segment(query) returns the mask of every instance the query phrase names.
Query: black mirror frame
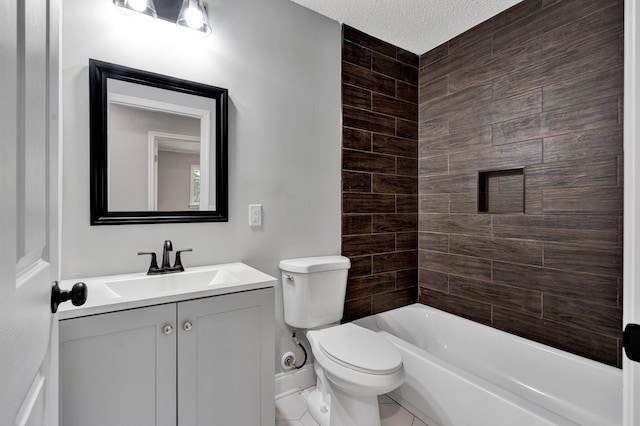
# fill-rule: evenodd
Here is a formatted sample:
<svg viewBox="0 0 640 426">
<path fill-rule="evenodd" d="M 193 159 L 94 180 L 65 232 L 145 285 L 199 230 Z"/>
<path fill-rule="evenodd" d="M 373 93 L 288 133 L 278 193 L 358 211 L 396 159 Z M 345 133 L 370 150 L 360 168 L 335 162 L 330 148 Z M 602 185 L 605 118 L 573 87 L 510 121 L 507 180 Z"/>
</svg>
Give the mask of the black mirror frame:
<svg viewBox="0 0 640 426">
<path fill-rule="evenodd" d="M 89 63 L 90 104 L 90 195 L 91 225 L 149 224 L 155 223 L 224 222 L 228 222 L 228 89 L 221 88 L 188 81 L 91 59 Z M 114 212 L 108 211 L 107 162 L 107 82 L 108 78 L 200 96 L 216 99 L 215 134 L 215 144 L 212 148 L 216 153 L 215 167 L 216 177 L 215 200 L 216 210 L 208 211 L 134 211 Z"/>
</svg>

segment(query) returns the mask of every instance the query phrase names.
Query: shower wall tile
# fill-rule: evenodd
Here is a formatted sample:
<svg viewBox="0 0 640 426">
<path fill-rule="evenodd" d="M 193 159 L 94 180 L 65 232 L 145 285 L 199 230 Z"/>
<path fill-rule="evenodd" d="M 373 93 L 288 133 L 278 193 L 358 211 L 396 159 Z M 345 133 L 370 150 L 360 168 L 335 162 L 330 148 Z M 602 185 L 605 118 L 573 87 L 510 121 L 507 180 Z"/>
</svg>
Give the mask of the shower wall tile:
<svg viewBox="0 0 640 426">
<path fill-rule="evenodd" d="M 389 271 L 404 270 L 415 268 L 417 264 L 417 250 L 411 250 L 407 251 L 399 251 L 391 253 L 386 253 L 373 255 L 373 273 L 377 273 Z M 417 287 L 417 281 L 414 286 Z"/>
<path fill-rule="evenodd" d="M 492 308 L 491 304 L 482 302 L 477 300 L 458 296 L 451 294 L 420 286 L 420 302 L 428 305 L 433 306 L 464 318 L 469 319 L 487 325 L 491 325 L 492 315 Z"/>
<path fill-rule="evenodd" d="M 373 143 L 372 148 L 373 152 L 391 155 L 399 157 L 417 158 L 417 144 L 415 139 L 408 139 L 392 136 L 373 133 Z"/>
<path fill-rule="evenodd" d="M 526 0 L 419 57 L 418 93 L 418 265 L 419 301 L 469 319 L 614 366 L 621 366 L 622 288 L 623 144 L 622 137 L 623 59 L 623 0 Z M 496 172 L 522 168 L 523 174 L 518 182 L 488 181 L 489 198 L 499 202 L 501 193 L 520 191 L 525 213 L 478 213 L 478 177 L 480 172 Z"/>
<path fill-rule="evenodd" d="M 417 195 L 396 195 L 396 211 L 399 213 L 410 213 L 415 214 L 418 209 L 418 199 Z"/>
<path fill-rule="evenodd" d="M 549 320 L 538 315 L 533 316 L 495 306 L 492 313 L 492 326 L 519 336 L 546 344 L 582 356 L 611 365 L 616 365 L 620 363 L 618 340 L 608 334 L 594 332 L 581 326 L 576 326 L 563 322 Z"/>
<path fill-rule="evenodd" d="M 396 160 L 394 156 L 386 155 L 364 151 L 359 151 L 343 149 L 343 170 L 367 172 L 372 173 L 391 174 L 395 173 L 396 167 Z"/>
<path fill-rule="evenodd" d="M 544 317 L 554 321 L 570 323 L 578 327 L 587 329 L 597 332 L 607 334 L 614 334 L 618 332 L 619 323 L 622 321 L 622 310 L 616 307 L 604 307 L 600 305 L 568 298 L 548 294 L 544 296 L 544 308 L 543 306 Z"/>
<path fill-rule="evenodd" d="M 371 232 L 375 233 L 388 232 L 394 232 L 398 233 L 407 232 L 415 232 L 417 225 L 417 218 L 416 214 L 410 213 L 405 214 L 381 214 L 372 216 L 373 223 Z"/>
<path fill-rule="evenodd" d="M 401 251 L 407 251 L 412 250 L 415 252 L 418 248 L 418 239 L 415 231 L 409 231 L 411 232 L 396 233 L 396 250 Z M 412 268 L 417 268 L 417 258 L 414 257 L 414 264 L 409 266 Z"/>
<path fill-rule="evenodd" d="M 416 268 L 400 271 L 396 272 L 396 289 L 401 289 L 411 287 L 415 287 L 418 280 L 418 271 L 419 270 Z M 417 263 L 414 264 L 417 265 Z"/>
<path fill-rule="evenodd" d="M 416 303 L 417 295 L 417 287 L 413 286 L 404 289 L 396 290 L 386 293 L 378 293 L 371 296 L 371 308 L 372 314 L 380 313 L 389 310 Z"/>
<path fill-rule="evenodd" d="M 344 215 L 342 218 L 342 235 L 370 234 L 372 231 L 372 215 Z"/>
<path fill-rule="evenodd" d="M 540 312 L 542 307 L 542 293 L 537 291 L 525 290 L 520 288 L 483 281 L 474 280 L 465 277 L 451 276 L 449 280 L 449 294 L 490 304 L 496 304 L 521 312 L 535 314 Z"/>
<path fill-rule="evenodd" d="M 532 265 L 542 266 L 543 256 L 543 243 L 538 241 L 511 239 L 506 239 L 452 234 L 450 237 L 450 245 L 449 252 L 453 254 L 498 260 L 509 262 L 520 263 Z"/>
<path fill-rule="evenodd" d="M 343 149 L 351 149 L 368 151 L 371 150 L 372 137 L 371 133 L 362 130 L 347 128 L 343 128 L 342 141 L 343 145 Z"/>
<path fill-rule="evenodd" d="M 343 26 L 343 186 L 343 223 L 342 254 L 351 257 L 352 265 L 349 276 L 343 322 L 371 314 L 417 302 L 418 298 L 418 214 L 418 160 L 418 56 L 347 26 Z"/>
<path fill-rule="evenodd" d="M 369 50 L 373 53 L 380 53 L 395 59 L 399 48 L 388 43 L 360 31 L 354 28 L 344 25 L 343 28 L 343 41 L 349 41 L 357 44 Z"/>
<path fill-rule="evenodd" d="M 375 92 L 391 96 L 395 96 L 396 82 L 393 78 L 387 77 L 374 72 L 370 69 L 367 69 L 347 62 L 343 60 L 342 71 L 342 75 L 343 85 L 348 84 Z"/>
<path fill-rule="evenodd" d="M 421 289 L 423 288 L 436 290 L 438 291 L 447 293 L 449 290 L 449 275 L 447 274 L 428 270 L 423 268 L 419 268 L 418 273 L 419 285 Z M 420 301 L 424 304 L 424 299 Z"/>
<path fill-rule="evenodd" d="M 385 234 L 378 234 L 360 235 L 344 236 L 342 244 L 343 246 L 342 252 L 347 256 L 351 256 L 372 255 L 376 253 L 386 253 L 395 251 L 395 233 L 387 233 Z"/>
<path fill-rule="evenodd" d="M 603 244 L 616 245 L 618 241 L 617 217 L 609 215 L 550 215 L 546 214 L 538 215 L 526 215 L 493 215 L 492 220 L 492 232 L 494 237 L 513 238 L 552 242 L 567 242 L 585 244 L 591 244 L 596 248 Z"/>
<path fill-rule="evenodd" d="M 373 132 L 394 135 L 396 128 L 396 119 L 393 118 L 386 115 L 355 108 L 344 106 L 343 109 L 343 124 L 346 126 Z"/>
<path fill-rule="evenodd" d="M 346 297 L 348 300 L 371 296 L 373 294 L 395 290 L 395 284 L 396 278 L 395 274 L 391 272 L 392 273 L 386 273 L 359 277 L 350 279 Z"/>
<path fill-rule="evenodd" d="M 371 175 L 368 173 L 364 173 L 343 171 L 342 176 L 342 184 L 344 192 L 371 192 Z"/>
<path fill-rule="evenodd" d="M 393 195 L 387 195 L 367 193 L 351 193 L 345 192 L 343 195 L 343 214 L 354 213 L 394 213 L 396 210 L 396 197 Z"/>
<path fill-rule="evenodd" d="M 493 261 L 492 270 L 493 275 L 492 282 L 543 292 L 545 294 L 553 294 L 596 303 L 600 305 L 616 306 L 618 298 L 618 283 L 617 278 L 541 267 L 496 261 Z"/>
</svg>

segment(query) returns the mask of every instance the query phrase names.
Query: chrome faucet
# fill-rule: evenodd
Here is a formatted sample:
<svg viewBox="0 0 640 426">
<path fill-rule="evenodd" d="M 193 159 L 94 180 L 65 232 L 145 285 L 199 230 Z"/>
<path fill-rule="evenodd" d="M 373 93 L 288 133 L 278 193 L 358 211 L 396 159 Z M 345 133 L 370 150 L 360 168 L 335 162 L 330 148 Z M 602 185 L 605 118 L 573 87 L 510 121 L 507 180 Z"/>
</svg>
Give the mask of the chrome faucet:
<svg viewBox="0 0 640 426">
<path fill-rule="evenodd" d="M 181 252 L 191 252 L 192 248 L 176 251 L 174 266 L 170 267 L 170 252 L 173 251 L 172 242 L 169 240 L 165 240 L 163 248 L 163 255 L 161 267 L 158 267 L 156 253 L 154 252 L 138 252 L 138 255 L 151 255 L 151 261 L 146 275 L 168 274 L 171 273 L 181 272 L 185 270 L 181 260 Z"/>
</svg>

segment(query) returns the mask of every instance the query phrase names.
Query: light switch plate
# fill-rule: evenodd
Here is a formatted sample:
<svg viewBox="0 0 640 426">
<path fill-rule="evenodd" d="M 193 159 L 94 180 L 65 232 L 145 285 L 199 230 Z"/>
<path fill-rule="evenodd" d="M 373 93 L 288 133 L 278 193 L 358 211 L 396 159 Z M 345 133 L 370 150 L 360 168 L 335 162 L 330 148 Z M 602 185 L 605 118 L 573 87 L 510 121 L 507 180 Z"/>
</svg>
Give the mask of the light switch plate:
<svg viewBox="0 0 640 426">
<path fill-rule="evenodd" d="M 259 204 L 250 204 L 249 207 L 249 226 L 253 227 L 254 226 L 262 226 L 262 206 Z"/>
</svg>

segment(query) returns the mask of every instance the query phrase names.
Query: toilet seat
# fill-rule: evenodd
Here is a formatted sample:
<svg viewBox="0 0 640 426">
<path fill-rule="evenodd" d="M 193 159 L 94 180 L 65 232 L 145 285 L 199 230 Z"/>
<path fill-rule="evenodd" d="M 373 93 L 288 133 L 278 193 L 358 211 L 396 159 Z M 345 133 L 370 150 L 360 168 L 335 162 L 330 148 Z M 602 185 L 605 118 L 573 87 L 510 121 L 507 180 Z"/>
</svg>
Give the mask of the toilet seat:
<svg viewBox="0 0 640 426">
<path fill-rule="evenodd" d="M 318 345 L 322 352 L 332 361 L 340 365 L 362 373 L 377 375 L 385 375 L 393 373 L 402 368 L 402 358 L 400 352 L 391 343 L 375 332 L 350 323 L 321 330 L 318 336 Z"/>
</svg>

